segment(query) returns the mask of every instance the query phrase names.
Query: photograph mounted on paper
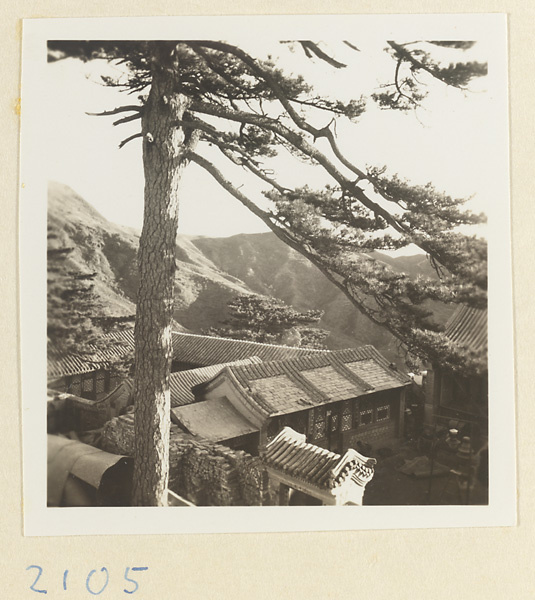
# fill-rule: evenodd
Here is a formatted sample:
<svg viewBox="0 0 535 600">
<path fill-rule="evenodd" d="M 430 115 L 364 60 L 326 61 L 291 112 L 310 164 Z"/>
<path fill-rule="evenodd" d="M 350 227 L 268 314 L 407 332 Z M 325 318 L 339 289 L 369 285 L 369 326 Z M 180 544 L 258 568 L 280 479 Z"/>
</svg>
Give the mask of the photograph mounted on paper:
<svg viewBox="0 0 535 600">
<path fill-rule="evenodd" d="M 46 384 L 35 399 L 29 382 L 22 402 L 39 416 L 24 423 L 25 448 L 47 471 L 40 477 L 42 509 L 129 507 L 284 507 L 353 506 L 354 516 L 370 507 L 423 507 L 442 518 L 450 508 L 480 507 L 483 515 L 492 513 L 493 486 L 504 483 L 496 457 L 502 453 L 514 474 L 513 397 L 509 254 L 505 42 L 492 46 L 505 21 L 483 15 L 465 22 L 407 15 L 404 19 L 348 17 L 354 26 L 326 39 L 312 16 L 308 30 L 271 27 L 290 18 L 256 17 L 247 36 L 228 18 L 217 39 L 199 18 L 189 34 L 170 38 L 166 19 L 144 20 L 126 19 L 115 37 L 99 37 L 98 20 L 78 21 L 78 38 L 57 20 L 48 28 L 40 21 L 26 27 L 23 95 L 30 117 L 38 102 L 46 115 L 22 134 L 23 199 L 43 217 L 39 234 L 46 253 L 46 310 L 42 285 L 33 301 L 44 305 L 36 319 L 46 318 Z M 493 352 L 501 353 L 502 373 L 493 373 Z M 495 315 L 501 326 L 501 349 L 493 334 Z M 26 344 L 24 294 L 22 298 L 23 349 Z M 39 52 L 32 47 L 39 36 L 47 41 Z M 31 245 L 22 214 L 21 237 Z M 23 358 L 23 379 L 33 378 Z"/>
</svg>

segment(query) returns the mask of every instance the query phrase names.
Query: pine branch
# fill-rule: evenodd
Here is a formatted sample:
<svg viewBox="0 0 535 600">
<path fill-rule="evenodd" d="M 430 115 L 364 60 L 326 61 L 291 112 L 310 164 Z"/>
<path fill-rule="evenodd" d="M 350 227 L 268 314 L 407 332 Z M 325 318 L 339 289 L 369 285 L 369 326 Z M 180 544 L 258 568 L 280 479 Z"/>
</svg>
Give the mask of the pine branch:
<svg viewBox="0 0 535 600">
<path fill-rule="evenodd" d="M 348 41 L 345 40 L 342 42 L 352 49 L 356 51 L 360 52 L 360 49 Z"/>
<path fill-rule="evenodd" d="M 114 127 L 115 126 L 130 122 L 142 118 L 142 113 L 140 112 L 130 116 L 124 117 L 113 122 Z"/>
<path fill-rule="evenodd" d="M 321 257 L 291 236 L 289 232 L 276 225 L 273 215 L 261 209 L 236 187 L 209 161 L 195 153 L 188 153 L 189 159 L 203 168 L 227 191 L 264 222 L 279 239 L 308 259 L 338 288 L 347 296 L 348 288 L 344 279 L 338 274 L 327 267 Z M 378 325 L 387 327 L 396 337 L 400 337 L 400 331 L 394 332 L 392 326 L 379 319 L 362 301 L 350 294 L 349 298 L 356 307 Z"/>
<path fill-rule="evenodd" d="M 399 79 L 399 74 L 400 68 L 403 62 L 403 58 L 400 58 L 397 63 L 395 71 L 394 80 L 394 84 L 399 96 L 396 102 L 399 101 L 399 98 L 403 97 L 416 106 L 420 106 L 420 104 L 401 90 Z"/>
<path fill-rule="evenodd" d="M 136 112 L 140 113 L 143 111 L 143 107 L 138 105 L 125 105 L 109 111 L 105 111 L 98 113 L 94 113 L 86 112 L 86 115 L 91 116 L 112 116 L 124 112 Z"/>
<path fill-rule="evenodd" d="M 314 139 L 325 138 L 327 139 L 336 158 L 347 168 L 353 172 L 360 178 L 366 178 L 366 174 L 344 157 L 337 144 L 334 136 L 328 126 L 320 129 L 314 127 L 298 114 L 291 104 L 291 100 L 287 97 L 280 86 L 272 75 L 266 70 L 261 67 L 258 62 L 242 50 L 232 45 L 220 42 L 199 42 L 200 45 L 232 54 L 244 62 L 253 72 L 267 83 L 286 111 L 294 123 L 301 129 L 312 135 Z"/>
<path fill-rule="evenodd" d="M 330 65 L 338 69 L 348 66 L 336 60 L 328 55 L 323 51 L 314 43 L 310 41 L 303 40 L 299 42 L 303 48 L 308 57 L 311 58 L 311 54 L 313 54 Z"/>
<path fill-rule="evenodd" d="M 342 188 L 347 190 L 367 208 L 382 218 L 398 232 L 407 235 L 411 233 L 409 229 L 384 208 L 366 196 L 363 190 L 358 187 L 356 182 L 350 180 L 342 174 L 330 160 L 319 150 L 314 146 L 306 141 L 304 137 L 282 125 L 277 120 L 241 111 L 235 111 L 231 112 L 202 102 L 195 101 L 189 106 L 193 111 L 211 115 L 236 122 L 253 124 L 270 130 L 279 135 L 304 154 L 318 163 L 339 183 Z M 354 169 L 366 179 L 366 174 L 354 167 Z"/>
<path fill-rule="evenodd" d="M 381 218 L 398 233 L 403 236 L 407 244 L 412 243 L 419 247 L 450 271 L 456 268 L 454 263 L 448 257 L 446 245 L 442 247 L 432 242 L 431 236 L 425 229 L 421 230 L 405 220 L 405 214 L 414 214 L 409 212 L 398 217 L 370 198 L 363 189 L 358 186 L 359 180 L 353 182 L 344 176 L 327 156 L 310 143 L 300 134 L 284 126 L 277 120 L 241 111 L 231 111 L 193 100 L 190 106 L 191 110 L 240 123 L 247 123 L 267 129 L 282 137 L 289 145 L 322 166 L 329 175 L 348 193 L 363 206 L 372 212 L 377 218 Z M 374 190 L 387 200 L 399 204 L 396 199 L 382 193 L 380 184 Z"/>
<path fill-rule="evenodd" d="M 256 162 L 242 150 L 235 146 L 223 142 L 215 138 L 209 138 L 205 141 L 208 141 L 219 148 L 223 155 L 236 164 L 238 164 L 248 170 L 257 177 L 265 182 L 282 194 L 289 192 L 289 189 L 281 185 L 275 180 L 271 178 L 261 169 L 254 163 Z M 238 163 L 235 161 L 230 154 L 232 152 L 237 152 L 241 157 Z"/>
<path fill-rule="evenodd" d="M 120 142 L 119 147 L 119 149 L 123 148 L 127 143 L 137 138 L 139 138 L 143 137 L 143 134 L 141 132 L 135 133 L 137 134 L 132 135 Z"/>
<path fill-rule="evenodd" d="M 207 53 L 203 51 L 201 46 L 196 42 L 189 42 L 187 45 L 199 56 L 203 59 L 205 63 L 210 69 L 213 72 L 217 75 L 226 83 L 239 89 L 242 87 L 239 81 L 232 78 L 225 70 L 220 68 L 212 61 Z"/>
<path fill-rule="evenodd" d="M 411 64 L 411 68 L 421 70 L 426 72 L 434 78 L 448 86 L 456 88 L 467 92 L 467 88 L 455 83 L 450 78 L 450 80 L 441 74 L 439 69 L 433 68 L 415 57 L 413 53 L 408 50 L 403 46 L 393 41 L 388 41 L 389 46 L 393 49 L 398 57 L 402 60 Z M 473 67 L 473 62 L 469 64 Z M 481 67 L 485 65 L 477 65 Z"/>
</svg>

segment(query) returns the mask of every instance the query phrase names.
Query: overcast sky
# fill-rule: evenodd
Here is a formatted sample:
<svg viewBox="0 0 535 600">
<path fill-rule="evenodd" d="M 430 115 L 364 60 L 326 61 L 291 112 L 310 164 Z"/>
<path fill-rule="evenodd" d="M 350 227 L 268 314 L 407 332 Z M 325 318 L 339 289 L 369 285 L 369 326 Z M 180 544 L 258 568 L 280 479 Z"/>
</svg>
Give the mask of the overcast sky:
<svg viewBox="0 0 535 600">
<path fill-rule="evenodd" d="M 433 182 L 436 187 L 454 196 L 475 196 L 469 206 L 476 212 L 484 212 L 491 182 L 486 165 L 492 151 L 492 129 L 489 124 L 493 98 L 486 90 L 485 77 L 475 83 L 473 93 L 465 93 L 440 85 L 434 87 L 432 95 L 425 102 L 425 108 L 409 114 L 380 110 L 370 101 L 368 109 L 356 125 L 339 124 L 337 131 L 342 149 L 360 168 L 385 165 L 416 183 Z M 116 72 L 116 68 L 101 61 L 84 64 L 69 58 L 47 65 L 46 72 L 48 95 L 46 99 L 49 146 L 43 157 L 49 178 L 69 185 L 110 221 L 140 229 L 142 224 L 143 198 L 143 176 L 140 138 L 118 150 L 120 141 L 139 130 L 139 121 L 116 127 L 112 126 L 113 118 L 88 116 L 85 112 L 97 112 L 133 102 L 131 97 L 99 83 L 99 73 Z M 376 90 L 380 82 L 392 80 L 395 64 L 384 51 L 384 41 L 359 42 L 360 52 L 350 50 L 341 43 L 333 46 L 337 57 L 347 63 L 347 69 L 336 70 L 324 63 L 308 61 L 300 51 L 292 53 L 287 45 L 257 46 L 248 49 L 256 54 L 274 53 L 278 65 L 290 71 L 301 71 L 320 93 L 347 100 Z M 191 165 L 186 171 L 182 185 L 179 232 L 191 235 L 225 236 L 243 232 L 267 231 L 263 224 L 223 190 L 199 167 Z M 327 181 L 320 167 L 303 167 L 284 155 L 281 159 L 283 183 L 296 185 L 306 183 L 320 188 Z M 485 60 L 485 49 L 480 44 L 471 52 L 481 60 Z"/>
</svg>

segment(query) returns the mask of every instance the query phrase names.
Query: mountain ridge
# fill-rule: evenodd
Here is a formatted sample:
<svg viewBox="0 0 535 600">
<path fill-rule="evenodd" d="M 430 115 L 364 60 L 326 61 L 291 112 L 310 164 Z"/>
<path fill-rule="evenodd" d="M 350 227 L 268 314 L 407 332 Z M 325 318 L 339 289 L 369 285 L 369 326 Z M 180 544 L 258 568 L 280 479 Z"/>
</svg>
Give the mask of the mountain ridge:
<svg viewBox="0 0 535 600">
<path fill-rule="evenodd" d="M 334 349 L 372 344 L 390 360 L 399 362 L 398 341 L 387 331 L 374 324 L 357 310 L 347 297 L 305 258 L 283 243 L 272 232 L 251 234 L 243 233 L 223 238 L 178 235 L 175 253 L 176 263 L 174 319 L 188 330 L 199 333 L 212 326 L 220 326 L 227 317 L 227 302 L 239 294 L 256 293 L 273 296 L 300 310 L 323 310 L 324 315 L 318 326 L 331 331 L 326 345 Z M 71 259 L 73 269 L 96 272 L 95 291 L 105 308 L 106 315 L 121 316 L 134 313 L 138 278 L 136 257 L 140 234 L 136 230 L 111 223 L 72 189 L 62 183 L 49 182 L 48 227 L 57 237 L 57 243 L 74 249 Z M 412 276 L 430 274 L 432 269 L 424 255 L 393 257 L 375 251 L 375 257 L 398 270 L 403 270 Z M 446 319 L 450 311 L 446 310 L 440 320 Z"/>
</svg>

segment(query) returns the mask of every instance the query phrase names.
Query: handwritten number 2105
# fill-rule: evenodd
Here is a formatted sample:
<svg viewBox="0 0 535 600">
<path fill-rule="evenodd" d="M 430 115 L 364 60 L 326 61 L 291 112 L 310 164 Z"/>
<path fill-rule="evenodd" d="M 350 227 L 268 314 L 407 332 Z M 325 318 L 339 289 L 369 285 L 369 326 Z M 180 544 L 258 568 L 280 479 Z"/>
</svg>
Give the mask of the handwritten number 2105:
<svg viewBox="0 0 535 600">
<path fill-rule="evenodd" d="M 99 572 L 96 570 L 91 570 L 88 575 L 85 584 L 87 591 L 93 595 L 99 595 L 107 588 L 109 581 L 109 573 L 107 567 L 102 567 Z M 129 585 L 130 589 L 122 590 L 127 594 L 134 594 L 139 588 L 138 582 L 133 578 L 129 571 L 136 572 L 148 570 L 148 567 L 127 567 L 124 574 L 124 579 Z M 33 582 L 30 586 L 31 591 L 42 594 L 47 594 L 48 590 L 36 587 L 43 573 L 43 568 L 38 565 L 30 565 L 25 570 L 36 569 L 37 573 Z M 63 590 L 67 590 L 68 577 L 69 571 L 65 570 L 63 574 Z"/>
</svg>

